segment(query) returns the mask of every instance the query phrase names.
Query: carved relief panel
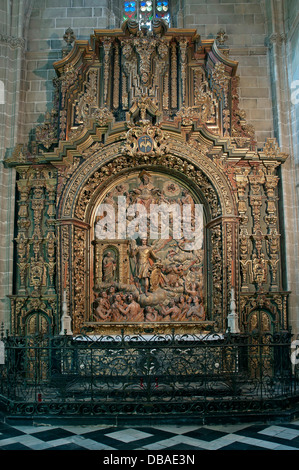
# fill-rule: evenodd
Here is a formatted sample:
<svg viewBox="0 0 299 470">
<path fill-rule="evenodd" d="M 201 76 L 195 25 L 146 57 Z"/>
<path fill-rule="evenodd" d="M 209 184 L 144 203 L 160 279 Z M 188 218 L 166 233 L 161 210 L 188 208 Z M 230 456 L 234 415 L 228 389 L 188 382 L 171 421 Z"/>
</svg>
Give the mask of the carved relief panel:
<svg viewBox="0 0 299 470">
<path fill-rule="evenodd" d="M 204 216 L 201 205 L 197 204 L 189 190 L 170 176 L 144 170 L 136 174 L 130 174 L 114 183 L 95 210 L 94 236 L 95 278 L 94 290 L 99 292 L 94 317 L 99 320 L 112 321 L 164 321 L 172 319 L 178 321 L 205 321 L 204 270 Z M 134 296 L 134 304 L 126 304 L 130 295 Z M 106 310 L 102 307 L 104 294 Z M 183 211 L 187 217 L 183 221 Z M 114 298 L 118 293 L 118 301 Z M 113 288 L 113 294 L 109 291 Z"/>
</svg>

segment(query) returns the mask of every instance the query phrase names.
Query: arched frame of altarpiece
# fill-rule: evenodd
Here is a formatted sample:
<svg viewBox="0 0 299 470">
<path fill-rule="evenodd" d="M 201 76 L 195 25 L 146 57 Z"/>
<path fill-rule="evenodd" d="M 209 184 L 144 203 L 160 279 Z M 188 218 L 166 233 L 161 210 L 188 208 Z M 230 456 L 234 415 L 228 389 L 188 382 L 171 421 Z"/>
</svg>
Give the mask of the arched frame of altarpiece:
<svg viewBox="0 0 299 470">
<path fill-rule="evenodd" d="M 175 327 L 185 331 L 193 331 L 195 326 L 201 330 L 212 329 L 223 332 L 227 327 L 227 316 L 229 312 L 231 287 L 236 287 L 238 276 L 237 256 L 238 220 L 236 202 L 227 177 L 204 153 L 184 143 L 169 139 L 168 144 L 168 153 L 161 156 L 149 157 L 140 153 L 134 157 L 126 155 L 119 143 L 114 144 L 93 154 L 75 173 L 64 189 L 60 201 L 58 218 L 59 222 L 58 235 L 59 242 L 58 267 L 60 274 L 60 287 L 66 286 L 68 308 L 71 313 L 73 332 L 77 333 L 84 327 L 95 332 L 118 332 L 120 327 L 135 328 L 137 322 L 120 324 L 113 322 L 95 322 L 92 317 L 93 303 L 96 293 L 96 280 L 94 222 L 94 209 L 109 187 L 128 175 L 144 170 L 167 176 L 176 180 L 187 187 L 192 192 L 195 201 L 203 205 L 205 214 L 204 285 L 205 320 L 198 322 L 145 322 L 143 326 L 154 327 L 161 331 Z M 122 245 L 121 249 L 128 250 Z M 119 245 L 116 240 L 115 246 Z"/>
</svg>

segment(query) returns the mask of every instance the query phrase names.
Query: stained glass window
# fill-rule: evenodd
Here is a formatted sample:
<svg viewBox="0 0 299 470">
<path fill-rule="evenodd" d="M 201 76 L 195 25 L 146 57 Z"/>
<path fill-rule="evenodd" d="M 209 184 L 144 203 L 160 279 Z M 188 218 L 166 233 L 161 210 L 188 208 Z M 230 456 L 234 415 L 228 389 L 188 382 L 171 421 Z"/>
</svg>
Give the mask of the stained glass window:
<svg viewBox="0 0 299 470">
<path fill-rule="evenodd" d="M 139 21 L 141 25 L 145 25 L 149 28 L 153 19 L 154 12 L 153 11 L 153 2 L 152 0 L 148 0 L 146 1 L 142 1 L 140 2 Z"/>
<path fill-rule="evenodd" d="M 135 1 L 130 1 L 132 2 L 126 1 L 124 3 L 124 14 L 123 16 L 124 20 L 133 19 L 137 19 L 137 2 Z"/>
<path fill-rule="evenodd" d="M 167 24 L 170 24 L 170 20 L 169 1 L 167 0 L 165 1 L 157 1 L 156 4 L 156 18 L 160 18 L 164 20 Z"/>
<path fill-rule="evenodd" d="M 161 0 L 137 0 L 135 1 L 124 1 L 123 6 L 123 20 L 133 19 L 138 21 L 140 25 L 144 25 L 151 29 L 151 22 L 156 18 L 163 19 L 170 26 L 170 9 L 169 0 L 159 1 Z"/>
</svg>

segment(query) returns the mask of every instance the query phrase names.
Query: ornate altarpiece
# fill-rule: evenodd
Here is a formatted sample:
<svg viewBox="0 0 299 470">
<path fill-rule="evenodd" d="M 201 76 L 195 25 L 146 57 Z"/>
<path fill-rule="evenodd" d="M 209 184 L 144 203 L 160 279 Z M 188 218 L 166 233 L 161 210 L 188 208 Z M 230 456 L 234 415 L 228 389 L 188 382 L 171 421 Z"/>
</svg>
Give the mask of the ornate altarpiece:
<svg viewBox="0 0 299 470">
<path fill-rule="evenodd" d="M 26 145 L 19 145 L 5 164 L 16 168 L 17 180 L 14 291 L 11 297 L 11 331 L 17 334 L 26 334 L 37 329 L 60 333 L 63 314 L 71 321 L 69 333 L 78 334 L 82 330 L 109 333 L 140 327 L 161 332 L 176 328 L 184 332 L 212 330 L 220 332 L 227 331 L 229 314 L 237 314 L 239 332 L 259 328 L 277 331 L 287 328 L 287 293 L 283 289 L 279 210 L 279 168 L 287 156 L 280 151 L 274 138 L 268 140 L 263 149 L 256 149 L 254 128 L 246 122 L 244 111 L 239 109 L 237 63 L 229 58 L 229 52 L 216 40 L 201 40 L 194 30 L 168 29 L 162 21 L 153 22 L 152 30 L 140 29 L 137 23 L 128 20 L 121 29 L 95 30 L 89 41 L 77 41 L 54 66 L 57 76 L 54 80 L 55 97 L 52 111 L 35 131 L 35 140 Z M 114 204 L 117 195 L 129 197 L 133 202 L 173 201 L 181 203 L 184 198 L 203 207 L 203 239 L 199 249 L 187 252 L 170 234 L 167 240 L 145 241 L 122 239 L 116 237 L 103 240 L 97 237 L 98 209 L 100 203 L 109 200 Z M 140 270 L 137 259 L 138 251 L 147 250 L 147 266 Z M 147 191 L 148 200 L 142 199 L 143 190 Z"/>
</svg>

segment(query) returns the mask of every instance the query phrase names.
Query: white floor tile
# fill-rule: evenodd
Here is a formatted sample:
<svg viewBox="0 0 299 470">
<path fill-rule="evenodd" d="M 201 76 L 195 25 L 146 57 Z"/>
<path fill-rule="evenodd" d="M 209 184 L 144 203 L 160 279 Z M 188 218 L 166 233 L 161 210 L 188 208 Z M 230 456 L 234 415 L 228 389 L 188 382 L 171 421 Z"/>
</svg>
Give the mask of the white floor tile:
<svg viewBox="0 0 299 470">
<path fill-rule="evenodd" d="M 158 442 L 146 445 L 145 445 L 141 448 L 144 450 L 161 450 L 165 449 L 165 445 L 161 444 L 161 441 Z"/>
<path fill-rule="evenodd" d="M 112 451 L 116 449 L 112 447 L 105 444 L 99 443 L 91 439 L 85 439 L 81 442 L 75 442 L 79 445 L 84 448 L 88 450 L 110 450 Z"/>
<path fill-rule="evenodd" d="M 60 428 L 78 435 L 83 435 L 86 433 L 92 432 L 100 430 L 103 430 L 107 428 L 111 428 L 111 426 L 103 425 L 96 425 L 92 426 L 86 425 L 82 426 L 70 425 L 62 425 L 64 426 L 60 426 Z"/>
<path fill-rule="evenodd" d="M 298 452 L 298 448 L 290 447 L 292 446 L 283 445 L 279 445 L 272 450 L 297 450 Z"/>
<path fill-rule="evenodd" d="M 186 425 L 182 426 L 176 425 L 156 425 L 151 427 L 153 427 L 153 428 L 164 431 L 168 432 L 172 432 L 178 434 L 183 434 L 189 432 L 190 432 L 199 428 L 199 426 L 197 425 L 191 426 L 193 425 Z"/>
<path fill-rule="evenodd" d="M 20 441 L 16 441 L 16 438 L 10 438 L 12 437 L 0 440 L 0 448 L 11 444 L 15 444 L 15 443 Z"/>
<path fill-rule="evenodd" d="M 204 426 L 205 428 L 217 431 L 228 433 L 238 432 L 239 431 L 245 429 L 250 426 L 252 425 L 248 424 L 235 424 L 231 425 L 227 424 L 229 425 L 212 425 Z"/>
<path fill-rule="evenodd" d="M 57 429 L 58 426 L 46 425 L 20 425 L 18 426 L 13 426 L 13 428 L 18 430 L 27 434 L 29 434 L 53 430 L 53 429 Z"/>
<path fill-rule="evenodd" d="M 152 436 L 152 434 L 149 434 L 139 430 L 133 429 L 127 429 L 125 430 L 117 431 L 110 433 L 104 434 L 108 437 L 119 440 L 125 443 L 133 442 L 134 441 L 148 437 Z"/>
<path fill-rule="evenodd" d="M 279 426 L 270 426 L 270 427 L 263 430 L 259 432 L 259 434 L 277 437 L 290 440 L 295 438 L 295 437 L 299 436 L 299 430 L 292 429 Z"/>
</svg>

